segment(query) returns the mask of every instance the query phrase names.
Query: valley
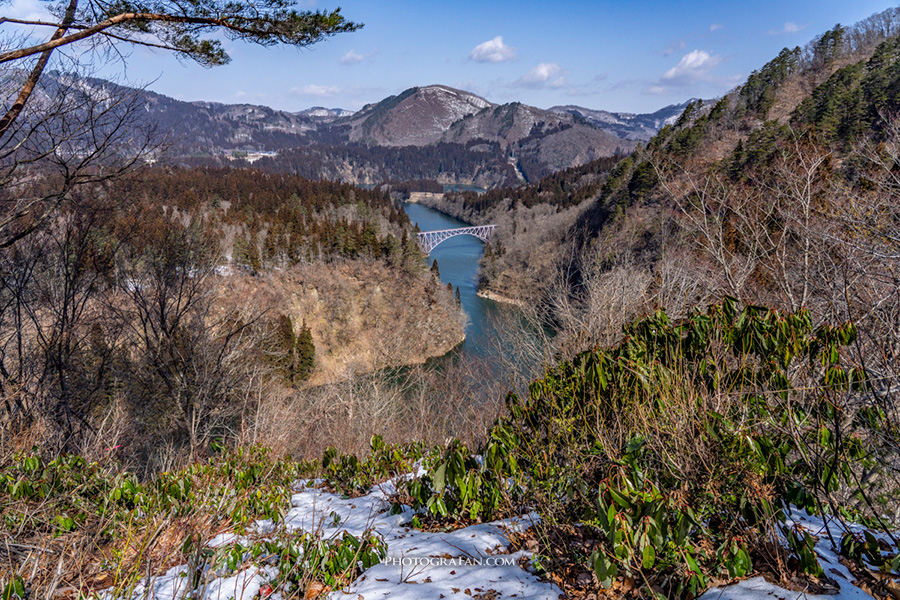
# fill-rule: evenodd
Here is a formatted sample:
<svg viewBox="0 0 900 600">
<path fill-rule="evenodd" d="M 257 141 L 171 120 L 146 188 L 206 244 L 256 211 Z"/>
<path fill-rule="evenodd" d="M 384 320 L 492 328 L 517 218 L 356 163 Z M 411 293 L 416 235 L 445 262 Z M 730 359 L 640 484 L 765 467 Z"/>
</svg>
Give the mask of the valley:
<svg viewBox="0 0 900 600">
<path fill-rule="evenodd" d="M 794 597 L 897 600 L 900 591 L 900 8 L 806 35 L 806 20 L 764 27 L 743 13 L 741 33 L 717 13 L 621 8 L 566 24 L 564 34 L 517 6 L 495 22 L 529 24 L 560 53 L 579 42 L 587 63 L 538 56 L 521 35 L 475 32 L 467 48 L 426 71 L 471 73 L 473 85 L 411 85 L 416 60 L 433 46 L 390 54 L 391 73 L 404 85 L 364 86 L 391 43 L 406 14 L 367 12 L 379 29 L 371 36 L 340 13 L 277 0 L 169 2 L 133 7 L 71 1 L 41 19 L 0 16 L 0 27 L 53 28 L 47 42 L 23 33 L 1 52 L 0 205 L 0 600 L 334 600 L 341 598 L 757 600 Z M 243 43 L 304 48 L 340 34 L 326 66 L 333 79 L 291 88 L 297 98 L 354 99 L 355 111 L 318 107 L 292 112 L 254 104 L 188 102 L 95 77 L 105 48 L 114 58 L 122 47 L 161 50 L 208 67 L 226 67 Z M 611 44 L 594 32 L 627 16 L 655 28 L 655 12 L 667 15 L 668 46 L 615 45 L 614 81 L 598 69 Z M 807 35 L 736 76 L 724 48 L 752 25 L 758 29 L 753 47 Z M 616 92 L 636 103 L 691 98 L 643 113 L 580 106 Z M 420 234 L 467 225 L 488 227 L 425 247 Z M 752 12 L 783 20 L 784 8 L 759 5 Z M 448 30 L 458 16 L 450 4 L 439 19 Z"/>
</svg>

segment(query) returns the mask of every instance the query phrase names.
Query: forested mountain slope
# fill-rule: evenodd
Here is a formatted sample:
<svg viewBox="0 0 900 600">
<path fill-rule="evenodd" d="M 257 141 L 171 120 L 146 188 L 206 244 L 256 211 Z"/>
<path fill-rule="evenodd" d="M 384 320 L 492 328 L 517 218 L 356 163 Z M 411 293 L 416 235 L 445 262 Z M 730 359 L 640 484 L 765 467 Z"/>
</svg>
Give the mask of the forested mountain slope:
<svg viewBox="0 0 900 600">
<path fill-rule="evenodd" d="M 264 306 L 274 320 L 280 313 L 289 316 L 297 329 L 308 328 L 317 351 L 315 368 L 306 375 L 313 384 L 340 379 L 350 364 L 355 373 L 383 367 L 417 363 L 446 352 L 462 340 L 462 316 L 452 294 L 432 274 L 424 271 L 413 224 L 387 192 L 357 189 L 349 185 L 244 169 L 148 169 L 132 179 L 114 182 L 108 190 L 111 198 L 129 198 L 132 204 L 122 216 L 139 212 L 150 237 L 178 222 L 211 244 L 209 260 L 221 276 L 213 279 L 222 302 L 235 310 L 248 305 Z"/>
<path fill-rule="evenodd" d="M 493 240 L 484 267 L 486 289 L 547 306 L 551 312 L 574 318 L 605 287 L 605 303 L 620 303 L 609 315 L 635 315 L 656 304 L 688 306 L 727 294 L 749 301 L 794 308 L 835 302 L 836 287 L 866 278 L 826 269 L 873 267 L 876 257 L 848 256 L 863 247 L 852 242 L 855 236 L 876 236 L 865 245 L 879 247 L 892 237 L 886 199 L 894 194 L 896 126 L 893 118 L 900 109 L 897 33 L 900 29 L 898 9 L 892 9 L 849 27 L 837 26 L 803 47 L 787 48 L 750 76 L 745 83 L 713 104 L 691 103 L 674 124 L 663 128 L 651 141 L 607 171 L 608 163 L 558 174 L 562 197 L 541 192 L 553 179 L 519 190 L 495 191 L 481 199 L 464 195 L 448 196 L 443 203 L 477 223 L 494 217 L 493 206 L 505 199 L 512 213 L 510 226 Z M 550 234 L 544 226 L 535 237 L 527 216 L 541 211 L 555 215 L 587 197 L 563 227 Z M 827 248 L 831 267 L 821 261 Z M 533 264 L 555 264 L 536 271 Z"/>
<path fill-rule="evenodd" d="M 221 428 L 231 428 L 250 403 L 270 404 L 308 383 L 329 383 L 385 367 L 419 363 L 443 354 L 462 341 L 464 317 L 452 292 L 424 267 L 411 222 L 387 193 L 243 169 L 176 169 L 156 167 L 89 186 L 46 227 L 6 255 L 0 285 L 0 323 L 19 322 L 19 327 L 4 327 L 0 336 L 0 367 L 4 389 L 17 389 L 14 403 L 7 405 L 7 420 L 41 424 L 48 445 L 65 448 L 87 439 L 104 418 L 115 418 L 134 456 L 156 457 L 159 440 L 194 449 Z M 35 188 L 46 183 L 35 177 Z"/>
</svg>

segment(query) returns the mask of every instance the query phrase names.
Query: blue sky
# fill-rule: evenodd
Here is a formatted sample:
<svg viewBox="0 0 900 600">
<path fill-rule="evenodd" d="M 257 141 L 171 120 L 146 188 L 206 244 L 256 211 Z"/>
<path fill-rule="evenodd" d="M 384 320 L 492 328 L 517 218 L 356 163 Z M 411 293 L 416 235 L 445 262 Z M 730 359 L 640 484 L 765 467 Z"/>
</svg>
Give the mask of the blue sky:
<svg viewBox="0 0 900 600">
<path fill-rule="evenodd" d="M 193 63 L 181 62 L 163 52 L 136 48 L 127 59 L 126 81 L 148 84 L 149 89 L 181 99 L 262 104 L 289 111 L 318 106 L 356 109 L 413 86 L 440 83 L 472 91 L 494 102 L 518 101 L 545 108 L 562 103 L 617 111 L 646 112 L 693 97 L 714 97 L 724 93 L 777 54 L 782 47 L 800 45 L 837 23 L 850 24 L 893 4 L 876 0 L 723 1 L 558 1 L 384 0 L 301 0 L 301 8 L 330 9 L 340 6 L 345 17 L 366 25 L 357 32 L 338 35 L 307 49 L 263 48 L 236 42 L 225 42 L 233 61 L 228 66 L 205 69 Z M 37 5 L 37 0 L 15 0 L 13 5 L 0 8 L 0 14 L 26 14 Z M 122 73 L 123 64 L 108 66 L 107 73 Z"/>
</svg>

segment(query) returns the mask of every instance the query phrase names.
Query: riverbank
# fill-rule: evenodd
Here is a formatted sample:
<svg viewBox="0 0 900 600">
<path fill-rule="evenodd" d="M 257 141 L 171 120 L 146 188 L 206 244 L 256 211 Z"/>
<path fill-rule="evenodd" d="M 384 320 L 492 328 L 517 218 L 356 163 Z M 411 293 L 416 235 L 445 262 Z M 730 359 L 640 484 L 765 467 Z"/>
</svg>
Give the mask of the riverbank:
<svg viewBox="0 0 900 600">
<path fill-rule="evenodd" d="M 483 298 L 499 303 L 513 305 L 523 309 L 527 307 L 527 304 L 523 301 L 510 298 L 489 290 L 480 289 L 477 293 L 477 296 Z"/>
<path fill-rule="evenodd" d="M 438 263 L 441 283 L 451 285 L 458 291 L 460 304 L 468 317 L 468 323 L 465 328 L 466 340 L 457 352 L 461 355 L 481 360 L 495 353 L 491 322 L 496 319 L 498 306 L 489 299 L 479 296 L 478 289 L 480 262 L 484 252 L 483 242 L 468 234 L 448 239 L 433 249 L 428 258 L 427 264 L 431 265 L 433 260 Z M 404 209 L 411 220 L 416 223 L 421 231 L 431 231 L 463 227 L 468 224 L 429 207 L 424 203 L 415 204 L 404 203 Z"/>
<path fill-rule="evenodd" d="M 405 201 L 412 204 L 417 204 L 422 203 L 427 205 L 430 202 L 436 202 L 442 199 L 444 195 L 443 193 L 429 192 L 410 192 L 409 198 Z"/>
</svg>

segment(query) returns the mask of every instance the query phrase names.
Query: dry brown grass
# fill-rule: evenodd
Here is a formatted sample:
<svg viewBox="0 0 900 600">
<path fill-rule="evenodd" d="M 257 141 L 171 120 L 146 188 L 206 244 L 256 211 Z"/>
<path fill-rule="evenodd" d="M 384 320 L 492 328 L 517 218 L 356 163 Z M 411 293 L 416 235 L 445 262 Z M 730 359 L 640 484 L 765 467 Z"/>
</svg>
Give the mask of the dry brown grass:
<svg viewBox="0 0 900 600">
<path fill-rule="evenodd" d="M 34 495 L 16 498 L 9 492 L 4 478 L 0 497 L 0 588 L 16 577 L 24 581 L 29 598 L 78 598 L 108 590 L 128 597 L 139 580 L 162 574 L 175 565 L 208 560 L 197 553 L 204 543 L 218 534 L 253 522 L 256 494 L 262 489 L 279 491 L 283 499 L 282 513 L 288 509 L 289 489 L 298 467 L 261 457 L 248 448 L 241 459 L 237 454 L 224 454 L 220 459 L 232 465 L 231 470 L 223 470 L 202 461 L 193 463 L 188 470 L 170 474 L 168 481 L 191 481 L 191 495 L 182 499 L 148 481 L 141 493 L 149 497 L 130 508 L 128 504 L 107 504 L 104 500 L 123 473 L 123 466 L 110 458 L 78 468 L 56 470 L 48 465 L 50 457 L 45 457 L 44 468 L 57 475 L 33 474 L 38 481 L 76 482 L 51 484 L 65 491 L 44 496 Z M 15 473 L 18 450 L 32 441 L 35 432 L 23 431 L 16 439 L 6 438 L 0 452 L 0 474 Z M 260 468 L 261 472 L 260 488 L 237 486 L 237 475 Z M 56 525 L 60 515 L 76 518 L 76 528 L 66 531 Z M 180 455 L 179 461 L 188 462 L 189 458 Z"/>
<path fill-rule="evenodd" d="M 346 374 L 345 378 L 330 384 L 299 390 L 278 392 L 267 396 L 254 416 L 248 431 L 248 440 L 257 440 L 273 448 L 277 453 L 316 459 L 331 445 L 344 454 L 368 455 L 370 438 L 377 433 L 389 443 L 423 442 L 427 444 L 440 444 L 450 437 L 457 437 L 474 446 L 481 442 L 489 425 L 499 413 L 506 390 L 500 392 L 488 383 L 483 387 L 477 383 L 489 374 L 474 371 L 468 366 L 450 364 L 437 371 L 431 367 L 415 366 L 369 374 Z"/>
<path fill-rule="evenodd" d="M 0 518 L 8 519 L 14 517 L 21 523 L 17 528 L 0 528 L 0 585 L 8 583 L 14 575 L 24 579 L 31 598 L 74 598 L 113 587 L 130 584 L 136 577 L 160 573 L 184 560 L 181 551 L 185 535 L 195 534 L 206 540 L 214 534 L 213 519 L 210 515 L 183 517 L 161 514 L 151 519 L 134 518 L 131 522 L 119 523 L 113 518 L 91 513 L 79 523 L 77 529 L 60 535 L 52 526 L 53 519 L 59 512 L 60 498 L 51 496 L 41 501 L 12 500 L 3 489 L 6 502 L 0 508 Z M 15 454 L 23 452 L 35 436 L 36 431 L 25 431 L 14 437 L 4 439 L 0 464 L 9 465 Z M 107 460 L 100 464 L 102 470 L 112 473 L 122 468 L 119 464 L 109 459 L 107 454 Z M 73 496 L 84 493 L 97 482 L 90 480 L 68 492 Z"/>
</svg>

